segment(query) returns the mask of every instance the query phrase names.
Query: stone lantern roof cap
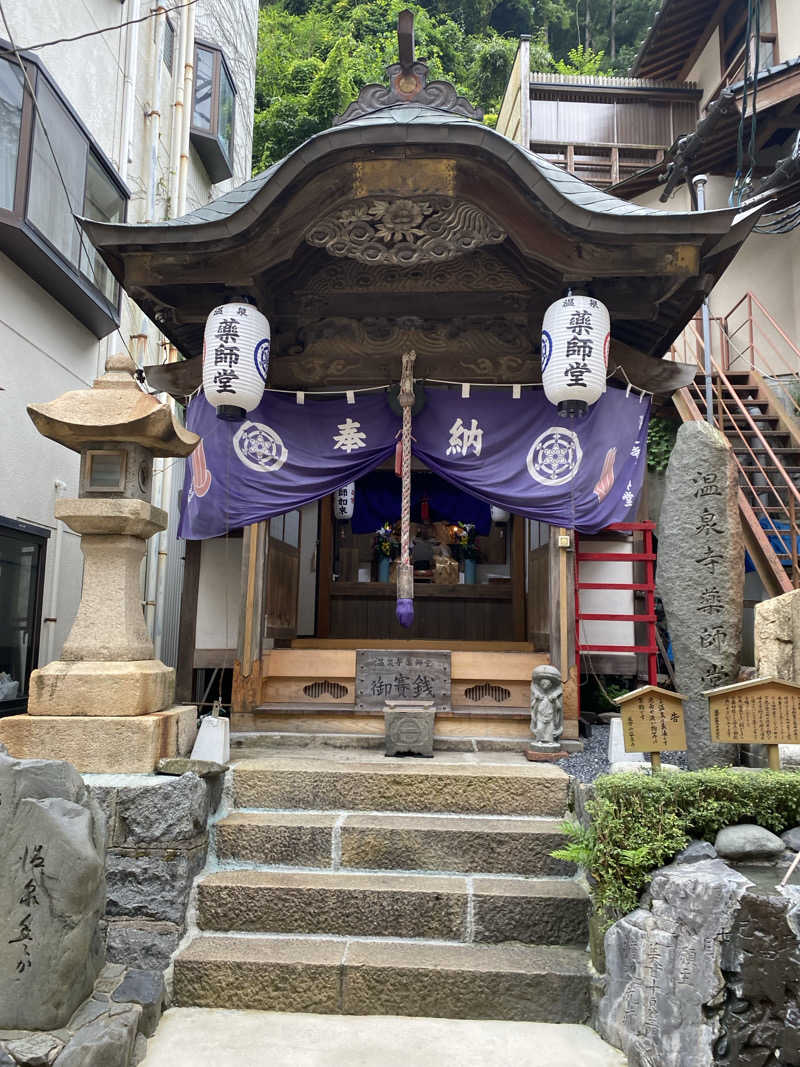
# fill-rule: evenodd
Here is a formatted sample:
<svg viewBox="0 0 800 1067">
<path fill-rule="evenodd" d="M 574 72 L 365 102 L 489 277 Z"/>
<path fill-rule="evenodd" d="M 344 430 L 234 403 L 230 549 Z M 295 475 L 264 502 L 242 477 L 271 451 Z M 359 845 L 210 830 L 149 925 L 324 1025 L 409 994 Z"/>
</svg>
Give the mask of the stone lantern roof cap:
<svg viewBox="0 0 800 1067">
<path fill-rule="evenodd" d="M 45 403 L 28 405 L 27 410 L 38 431 L 44 436 L 76 451 L 92 443 L 107 442 L 132 443 L 145 447 L 158 457 L 186 457 L 193 451 L 200 438 L 177 423 L 169 407 L 141 389 L 133 377 L 136 368 L 131 356 L 117 353 L 106 360 L 106 373 L 96 380 L 91 388 L 66 392 L 55 400 Z"/>
</svg>

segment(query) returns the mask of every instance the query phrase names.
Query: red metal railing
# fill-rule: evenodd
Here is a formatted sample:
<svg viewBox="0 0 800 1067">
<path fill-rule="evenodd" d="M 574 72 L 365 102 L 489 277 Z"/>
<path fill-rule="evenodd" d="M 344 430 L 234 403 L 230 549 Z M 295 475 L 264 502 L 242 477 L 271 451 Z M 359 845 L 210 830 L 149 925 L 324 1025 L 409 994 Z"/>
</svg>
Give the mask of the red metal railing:
<svg viewBox="0 0 800 1067">
<path fill-rule="evenodd" d="M 639 534 L 642 540 L 642 551 L 623 552 L 605 551 L 581 551 L 579 532 L 574 533 L 575 545 L 575 648 L 578 681 L 580 681 L 582 655 L 594 653 L 625 653 L 646 655 L 648 663 L 648 683 L 657 683 L 657 661 L 658 649 L 656 635 L 655 596 L 655 565 L 656 557 L 653 544 L 654 522 L 618 523 L 607 527 L 608 531 Z M 592 644 L 585 642 L 581 623 L 594 621 L 613 622 L 628 622 L 646 625 L 647 639 L 646 644 L 637 644 L 635 629 L 632 645 Z M 645 595 L 645 613 L 629 612 L 584 612 L 581 607 L 581 590 L 629 591 Z M 644 580 L 639 582 L 601 581 L 581 581 L 580 563 L 589 561 L 604 562 L 623 562 L 631 564 L 631 578 L 634 578 L 634 564 L 644 564 Z M 578 689 L 578 708 L 580 712 L 580 683 Z"/>
</svg>

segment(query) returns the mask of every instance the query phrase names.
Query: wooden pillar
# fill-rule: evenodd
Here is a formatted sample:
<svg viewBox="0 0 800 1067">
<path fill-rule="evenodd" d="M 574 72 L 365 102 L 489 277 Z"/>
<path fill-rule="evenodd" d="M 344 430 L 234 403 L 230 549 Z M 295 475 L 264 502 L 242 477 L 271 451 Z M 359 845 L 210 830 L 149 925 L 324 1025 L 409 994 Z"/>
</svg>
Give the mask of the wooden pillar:
<svg viewBox="0 0 800 1067">
<path fill-rule="evenodd" d="M 332 496 L 326 496 L 320 501 L 318 547 L 317 578 L 318 584 L 316 637 L 328 638 L 330 634 L 330 591 L 333 555 L 333 535 Z"/>
<path fill-rule="evenodd" d="M 575 654 L 575 599 L 574 532 L 561 527 L 550 527 L 550 653 L 551 663 L 560 669 L 564 690 L 564 707 L 565 721 L 576 719 L 578 714 L 578 688 L 579 682 Z M 559 538 L 568 539 L 568 547 L 560 547 Z M 565 738 L 570 735 L 565 731 Z"/>
<path fill-rule="evenodd" d="M 183 579 L 179 627 L 175 698 L 178 703 L 191 703 L 193 699 L 193 670 L 194 666 L 198 597 L 202 542 L 198 540 L 186 540 L 185 545 Z"/>
<path fill-rule="evenodd" d="M 511 574 L 512 596 L 512 617 L 514 641 L 525 641 L 527 633 L 526 610 L 525 555 L 525 521 L 521 516 L 515 515 L 511 517 Z"/>
<path fill-rule="evenodd" d="M 264 633 L 266 561 L 268 538 L 268 522 L 264 521 L 244 527 L 243 535 L 241 582 L 241 598 L 237 651 L 234 667 L 231 710 L 232 716 L 252 712 L 261 702 L 262 674 L 262 645 Z"/>
</svg>

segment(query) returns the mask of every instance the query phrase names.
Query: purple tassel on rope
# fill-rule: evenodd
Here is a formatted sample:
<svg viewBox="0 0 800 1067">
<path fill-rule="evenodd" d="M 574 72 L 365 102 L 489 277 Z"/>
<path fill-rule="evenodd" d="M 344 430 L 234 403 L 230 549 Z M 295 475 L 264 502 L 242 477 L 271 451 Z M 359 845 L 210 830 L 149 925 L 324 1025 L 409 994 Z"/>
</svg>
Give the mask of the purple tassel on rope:
<svg viewBox="0 0 800 1067">
<path fill-rule="evenodd" d="M 414 607 L 412 599 L 398 598 L 396 604 L 396 616 L 398 621 L 403 627 L 408 628 L 411 626 L 414 620 Z"/>
</svg>

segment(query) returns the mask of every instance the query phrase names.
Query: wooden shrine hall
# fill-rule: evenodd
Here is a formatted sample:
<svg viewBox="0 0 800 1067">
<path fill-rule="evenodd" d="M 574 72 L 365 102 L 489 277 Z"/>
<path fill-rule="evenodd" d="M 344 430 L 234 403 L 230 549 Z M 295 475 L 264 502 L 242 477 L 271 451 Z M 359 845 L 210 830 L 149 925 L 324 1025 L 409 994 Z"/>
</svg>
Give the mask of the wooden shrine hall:
<svg viewBox="0 0 800 1067">
<path fill-rule="evenodd" d="M 111 271 L 184 358 L 145 370 L 149 386 L 182 401 L 200 386 L 205 319 L 216 305 L 248 298 L 270 321 L 273 340 L 267 388 L 308 394 L 379 387 L 399 381 L 401 355 L 414 349 L 416 381 L 478 387 L 539 382 L 541 321 L 550 304 L 572 287 L 603 301 L 611 316 L 610 374 L 662 398 L 691 381 L 696 370 L 660 359 L 738 250 L 758 216 L 728 210 L 689 215 L 640 207 L 597 190 L 483 125 L 481 115 L 447 83 L 427 81 L 427 65 L 415 56 L 410 15 L 400 17 L 399 62 L 387 68 L 388 85 L 369 85 L 332 126 L 253 179 L 184 217 L 153 225 L 82 223 Z M 358 522 L 335 520 L 331 497 L 212 540 L 187 541 L 178 673 L 178 699 L 207 701 L 209 671 L 232 668 L 232 722 L 234 730 L 382 731 L 381 716 L 359 706 L 356 649 L 450 650 L 451 694 L 436 731 L 442 736 L 527 737 L 530 676 L 534 664 L 552 661 L 565 679 L 565 738 L 577 738 L 574 573 L 570 533 L 517 515 L 486 515 L 475 540 L 477 565 L 467 581 L 461 537 L 467 504 L 416 461 L 412 477 L 424 488 L 412 509 L 416 616 L 412 630 L 403 630 L 394 619 L 395 586 L 374 556 L 378 527 L 392 525 L 393 461 L 355 483 Z M 633 542 L 614 532 L 607 539 Z"/>
</svg>

